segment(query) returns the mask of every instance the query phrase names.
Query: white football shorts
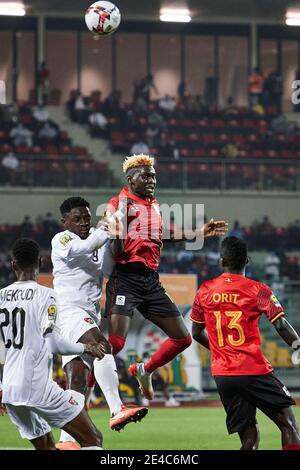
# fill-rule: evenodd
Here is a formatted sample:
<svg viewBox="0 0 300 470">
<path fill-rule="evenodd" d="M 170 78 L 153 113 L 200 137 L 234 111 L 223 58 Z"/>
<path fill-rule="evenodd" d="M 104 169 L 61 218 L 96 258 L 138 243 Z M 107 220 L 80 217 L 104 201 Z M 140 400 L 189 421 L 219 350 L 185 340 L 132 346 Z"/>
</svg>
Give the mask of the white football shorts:
<svg viewBox="0 0 300 470">
<path fill-rule="evenodd" d="M 45 404 L 28 406 L 20 405 L 6 404 L 6 407 L 11 420 L 17 427 L 22 438 L 25 438 L 30 440 L 38 438 L 47 434 L 50 432 L 52 427 L 63 428 L 66 424 L 70 422 L 79 415 L 83 408 L 72 395 L 72 390 L 67 390 L 65 391 L 54 382 L 53 382 L 51 391 L 47 398 L 47 403 Z"/>
<path fill-rule="evenodd" d="M 78 342 L 79 338 L 92 328 L 99 327 L 101 319 L 100 313 L 96 313 L 94 314 L 90 312 L 88 313 L 81 308 L 75 306 L 66 308 L 64 307 L 60 307 L 59 310 L 56 324 L 60 330 L 60 334 L 66 339 L 74 343 Z M 67 356 L 65 354 L 62 358 L 62 365 L 63 367 L 72 360 L 78 356 L 76 355 L 71 355 Z M 92 361 L 86 361 L 85 356 L 80 356 L 83 361 L 90 370 Z"/>
</svg>

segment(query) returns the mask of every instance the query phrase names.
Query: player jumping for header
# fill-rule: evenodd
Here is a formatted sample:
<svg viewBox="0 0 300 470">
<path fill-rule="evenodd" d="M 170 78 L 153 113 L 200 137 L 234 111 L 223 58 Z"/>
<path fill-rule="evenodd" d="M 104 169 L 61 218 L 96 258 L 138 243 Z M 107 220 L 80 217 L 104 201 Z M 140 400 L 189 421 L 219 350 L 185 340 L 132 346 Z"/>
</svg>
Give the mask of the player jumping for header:
<svg viewBox="0 0 300 470">
<path fill-rule="evenodd" d="M 148 400 L 152 400 L 154 395 L 151 380 L 151 373 L 173 359 L 190 345 L 192 340 L 182 317 L 176 305 L 166 293 L 160 282 L 157 272 L 163 236 L 162 223 L 158 202 L 154 197 L 156 182 L 156 173 L 154 167 L 154 159 L 145 155 L 135 155 L 125 159 L 123 167 L 128 183 L 128 188 L 124 188 L 117 196 L 110 200 L 107 207 L 108 213 L 114 213 L 126 199 L 127 209 L 127 219 L 124 223 L 127 228 L 124 240 L 114 240 L 114 244 L 116 265 L 107 285 L 107 296 L 106 313 L 109 317 L 109 340 L 113 348 L 113 354 L 117 354 L 124 346 L 134 311 L 137 307 L 143 316 L 162 329 L 168 338 L 146 363 L 131 364 L 129 372 L 137 378 L 142 392 Z M 223 221 L 211 221 L 195 231 L 192 236 L 199 237 L 223 236 L 227 229 L 227 224 Z M 191 239 L 191 231 L 183 233 L 183 229 L 171 228 L 169 241 L 179 241 Z"/>
<path fill-rule="evenodd" d="M 299 349 L 299 336 L 284 317 L 283 308 L 269 287 L 262 283 L 245 278 L 245 267 L 248 262 L 247 247 L 245 242 L 235 237 L 228 237 L 221 244 L 221 263 L 224 273 L 218 277 L 202 284 L 195 297 L 191 317 L 193 324 L 192 334 L 195 340 L 212 351 L 211 368 L 227 416 L 226 423 L 229 434 L 239 432 L 242 450 L 257 450 L 259 443 L 259 433 L 256 418 L 256 408 L 258 408 L 278 426 L 281 432 L 283 450 L 300 450 L 300 440 L 296 421 L 291 406 L 295 404 L 288 391 L 274 374 L 272 366 L 261 353 L 261 342 L 258 325 L 261 315 L 265 314 L 283 340 L 295 349 Z"/>
<path fill-rule="evenodd" d="M 63 336 L 74 342 L 84 342 L 91 341 L 102 345 L 106 355 L 100 360 L 93 360 L 85 355 L 64 356 L 63 365 L 67 379 L 67 387 L 77 391 L 80 395 L 80 400 L 84 403 L 88 372 L 93 369 L 96 379 L 104 395 L 111 412 L 110 427 L 114 430 L 121 430 L 127 423 L 139 421 L 149 412 L 146 407 L 130 407 L 123 405 L 119 395 L 118 388 L 119 382 L 114 358 L 111 353 L 111 346 L 99 329 L 100 321 L 100 308 L 99 303 L 101 295 L 103 276 L 109 276 L 113 263 L 111 257 L 109 241 L 111 236 L 116 236 L 116 226 L 112 223 L 103 223 L 100 228 L 91 229 L 91 215 L 88 202 L 80 197 L 71 197 L 64 201 L 60 208 L 65 231 L 56 234 L 52 241 L 52 257 L 54 281 L 54 289 L 58 297 L 60 309 L 58 317 L 58 325 Z M 62 432 L 58 446 L 61 450 L 76 449 L 76 445 L 66 433 Z"/>
</svg>

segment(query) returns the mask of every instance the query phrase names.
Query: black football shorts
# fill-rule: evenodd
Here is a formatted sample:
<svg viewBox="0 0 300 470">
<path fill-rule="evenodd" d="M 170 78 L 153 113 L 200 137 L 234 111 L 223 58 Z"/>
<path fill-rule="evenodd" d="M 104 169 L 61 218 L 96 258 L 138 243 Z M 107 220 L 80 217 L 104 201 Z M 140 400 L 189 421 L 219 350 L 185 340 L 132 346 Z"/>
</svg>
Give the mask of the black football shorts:
<svg viewBox="0 0 300 470">
<path fill-rule="evenodd" d="M 151 270 L 141 263 L 127 263 L 126 265 L 116 264 L 113 272 L 106 286 L 106 297 L 105 318 L 112 314 L 119 314 L 131 317 L 136 309 L 146 318 L 150 316 L 169 317 L 177 317 L 181 315 L 176 305 L 167 294 L 160 282 L 158 272 Z"/>
<path fill-rule="evenodd" d="M 263 413 L 273 420 L 281 410 L 295 404 L 287 389 L 273 373 L 264 375 L 242 376 L 214 376 L 220 397 L 226 412 L 226 423 L 229 434 L 241 431 L 248 425 L 256 422 L 256 408 L 260 409 Z"/>
</svg>

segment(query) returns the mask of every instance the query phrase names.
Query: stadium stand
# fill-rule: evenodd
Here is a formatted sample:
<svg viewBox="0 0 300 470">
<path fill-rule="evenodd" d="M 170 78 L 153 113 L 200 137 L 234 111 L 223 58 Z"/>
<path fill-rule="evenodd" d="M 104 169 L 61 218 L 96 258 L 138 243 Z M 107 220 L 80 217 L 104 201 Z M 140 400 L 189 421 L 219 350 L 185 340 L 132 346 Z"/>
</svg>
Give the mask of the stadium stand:
<svg viewBox="0 0 300 470">
<path fill-rule="evenodd" d="M 73 186 L 82 187 L 86 186 L 90 187 L 105 186 L 111 182 L 111 176 L 107 164 L 94 162 L 85 147 L 73 146 L 68 134 L 60 129 L 57 124 L 49 119 L 43 122 L 37 119 L 32 109 L 25 105 L 15 106 L 1 107 L 0 122 L 0 156 L 2 163 L 0 175 L 0 185 L 36 186 L 69 187 Z M 8 155 L 16 160 L 14 166 L 9 164 Z"/>
</svg>

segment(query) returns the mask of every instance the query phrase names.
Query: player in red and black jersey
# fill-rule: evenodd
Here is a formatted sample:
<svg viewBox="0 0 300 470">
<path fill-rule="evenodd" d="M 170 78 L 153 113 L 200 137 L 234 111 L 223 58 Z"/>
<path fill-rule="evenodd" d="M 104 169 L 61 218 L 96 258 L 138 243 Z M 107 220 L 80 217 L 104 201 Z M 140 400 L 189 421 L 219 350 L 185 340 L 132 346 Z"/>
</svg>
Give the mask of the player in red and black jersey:
<svg viewBox="0 0 300 470">
<path fill-rule="evenodd" d="M 119 195 L 110 200 L 107 209 L 107 215 L 116 212 L 125 201 L 126 222 L 127 230 L 123 240 L 114 240 L 115 260 L 116 264 L 107 286 L 107 295 L 106 314 L 109 318 L 109 340 L 112 345 L 114 354 L 118 353 L 124 346 L 134 310 L 138 309 L 144 317 L 148 319 L 163 330 L 169 337 L 146 363 L 132 364 L 129 369 L 130 373 L 138 379 L 141 390 L 148 399 L 153 399 L 153 391 L 151 383 L 151 373 L 159 367 L 167 363 L 189 346 L 192 340 L 181 315 L 177 307 L 169 297 L 160 283 L 157 271 L 163 237 L 163 225 L 158 203 L 154 196 L 156 177 L 153 158 L 143 155 L 136 155 L 126 159 L 123 166 L 128 183 L 128 188 L 123 188 Z M 223 235 L 227 229 L 227 224 L 223 221 L 211 221 L 200 229 L 193 235 L 206 237 Z M 171 240 L 181 241 L 191 236 L 186 231 L 183 235 L 183 229 L 178 230 L 173 227 L 170 235 Z"/>
<path fill-rule="evenodd" d="M 279 426 L 282 436 L 282 445 L 284 450 L 300 450 L 300 441 L 296 421 L 290 405 L 296 404 L 285 387 L 274 374 L 273 367 L 261 353 L 261 342 L 258 324 L 261 315 L 265 314 L 280 335 L 289 346 L 299 349 L 299 336 L 285 318 L 283 308 L 269 287 L 245 277 L 245 267 L 248 262 L 247 247 L 245 242 L 235 237 L 227 237 L 221 244 L 221 263 L 224 273 L 218 277 L 202 284 L 195 297 L 191 315 L 193 323 L 192 335 L 195 340 L 211 351 L 211 370 L 216 382 L 219 393 L 227 415 L 226 424 L 229 433 L 239 432 L 243 450 L 254 450 L 258 448 L 259 440 L 258 426 L 256 420 L 256 408 L 258 408 Z"/>
</svg>

